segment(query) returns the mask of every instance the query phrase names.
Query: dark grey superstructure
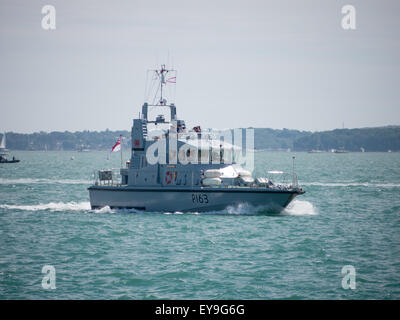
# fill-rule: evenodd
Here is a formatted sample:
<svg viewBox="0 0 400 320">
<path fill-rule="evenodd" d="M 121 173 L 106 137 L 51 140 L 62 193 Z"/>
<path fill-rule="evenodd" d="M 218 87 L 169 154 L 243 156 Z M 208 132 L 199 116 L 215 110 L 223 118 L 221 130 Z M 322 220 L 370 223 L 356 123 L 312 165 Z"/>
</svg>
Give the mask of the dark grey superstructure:
<svg viewBox="0 0 400 320">
<path fill-rule="evenodd" d="M 124 168 L 120 169 L 117 175 L 111 170 L 101 170 L 96 173 L 96 181 L 89 189 L 91 208 L 99 208 L 107 206 L 114 208 L 132 208 L 145 211 L 162 211 L 173 212 L 222 210 L 227 207 L 247 203 L 251 205 L 272 208 L 279 211 L 286 207 L 297 195 L 305 193 L 302 189 L 298 187 L 296 175 L 292 173 L 292 184 L 276 185 L 266 178 L 253 178 L 251 174 L 235 161 L 235 154 L 236 146 L 222 139 L 216 139 L 210 132 L 203 132 L 199 126 L 187 131 L 185 122 L 177 118 L 176 108 L 174 104 L 168 104 L 162 93 L 164 86 L 168 83 L 167 74 L 172 71 L 163 67 L 159 70 L 154 70 L 156 77 L 160 83 L 160 99 L 154 104 L 144 103 L 140 117 L 133 120 L 131 157 Z M 158 115 L 153 121 L 148 118 L 149 107 L 162 107 L 169 108 L 170 118 L 168 122 L 163 115 Z M 157 134 L 153 136 L 149 135 L 148 126 L 155 126 Z"/>
</svg>

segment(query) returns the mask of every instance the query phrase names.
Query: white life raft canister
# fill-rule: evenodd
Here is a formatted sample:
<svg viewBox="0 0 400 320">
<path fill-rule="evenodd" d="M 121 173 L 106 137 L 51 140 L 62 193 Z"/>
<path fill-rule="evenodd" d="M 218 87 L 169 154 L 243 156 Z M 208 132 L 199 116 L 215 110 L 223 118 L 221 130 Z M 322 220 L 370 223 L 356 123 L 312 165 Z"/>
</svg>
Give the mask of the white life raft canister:
<svg viewBox="0 0 400 320">
<path fill-rule="evenodd" d="M 220 178 L 206 178 L 202 180 L 202 184 L 206 186 L 219 186 L 221 183 L 222 182 Z"/>
<path fill-rule="evenodd" d="M 221 171 L 217 169 L 209 169 L 204 172 L 204 177 L 207 178 L 219 178 L 221 175 Z"/>
</svg>

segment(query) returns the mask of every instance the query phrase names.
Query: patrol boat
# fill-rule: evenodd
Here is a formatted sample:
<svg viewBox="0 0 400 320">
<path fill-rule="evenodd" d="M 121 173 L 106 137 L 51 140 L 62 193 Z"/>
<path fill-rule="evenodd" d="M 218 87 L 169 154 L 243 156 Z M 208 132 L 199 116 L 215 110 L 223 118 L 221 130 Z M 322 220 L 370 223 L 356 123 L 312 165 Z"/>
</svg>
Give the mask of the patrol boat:
<svg viewBox="0 0 400 320">
<path fill-rule="evenodd" d="M 158 83 L 150 88 L 156 88 L 156 95 L 151 103 L 146 101 L 138 118 L 134 119 L 131 134 L 132 144 L 130 160 L 123 166 L 121 149 L 121 168 L 117 171 L 110 169 L 96 171 L 94 184 L 88 188 L 91 208 L 96 209 L 104 207 L 134 209 L 149 212 L 182 212 L 221 211 L 228 207 L 246 203 L 252 206 L 281 211 L 297 196 L 305 192 L 298 186 L 297 177 L 293 169 L 291 183 L 285 184 L 274 184 L 270 179 L 261 177 L 256 178 L 237 161 L 236 155 L 239 148 L 228 139 L 218 137 L 211 131 L 202 131 L 199 125 L 188 131 L 184 120 L 178 119 L 175 103 L 168 103 L 164 95 L 168 85 L 176 83 L 175 70 L 168 70 L 163 64 L 159 70 L 150 70 L 153 74 L 153 80 Z M 152 120 L 148 112 L 154 108 L 169 109 L 169 120 L 162 114 L 156 116 Z M 149 126 L 153 126 L 155 134 L 150 135 Z"/>
</svg>

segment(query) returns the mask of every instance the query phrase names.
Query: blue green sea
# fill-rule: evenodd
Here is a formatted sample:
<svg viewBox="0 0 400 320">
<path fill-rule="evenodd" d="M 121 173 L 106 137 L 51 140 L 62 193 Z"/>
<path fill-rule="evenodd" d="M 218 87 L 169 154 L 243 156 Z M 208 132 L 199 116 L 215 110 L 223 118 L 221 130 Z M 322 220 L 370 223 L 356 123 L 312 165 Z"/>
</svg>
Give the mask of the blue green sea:
<svg viewBox="0 0 400 320">
<path fill-rule="evenodd" d="M 126 210 L 90 209 L 87 187 L 91 184 L 94 168 L 119 167 L 119 154 L 115 154 L 107 161 L 107 152 L 28 152 L 12 152 L 21 162 L 17 164 L 0 164 L 0 299 L 400 299 L 400 153 L 348 153 L 344 154 L 324 153 L 256 152 L 255 175 L 262 175 L 271 170 L 292 171 L 292 155 L 296 156 L 295 169 L 306 192 L 281 213 L 272 213 L 244 205 L 219 212 L 193 213 L 170 212 L 148 213 Z M 46 265 L 53 266 L 55 271 L 55 289 L 44 289 L 42 268 Z M 353 266 L 355 288 L 344 289 L 342 267 Z"/>
</svg>

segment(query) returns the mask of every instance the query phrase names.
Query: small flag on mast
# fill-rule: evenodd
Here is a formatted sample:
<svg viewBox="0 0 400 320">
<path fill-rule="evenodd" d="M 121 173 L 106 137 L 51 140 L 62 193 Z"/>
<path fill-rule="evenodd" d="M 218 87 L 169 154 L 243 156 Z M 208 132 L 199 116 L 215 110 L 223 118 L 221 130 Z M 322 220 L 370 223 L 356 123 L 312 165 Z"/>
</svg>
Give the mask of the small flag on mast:
<svg viewBox="0 0 400 320">
<path fill-rule="evenodd" d="M 115 152 L 120 151 L 121 147 L 121 138 L 118 139 L 118 140 L 113 147 L 112 146 L 111 152 Z"/>
<path fill-rule="evenodd" d="M 172 77 L 166 80 L 168 81 L 165 82 L 172 83 L 176 83 L 176 77 Z"/>
</svg>

